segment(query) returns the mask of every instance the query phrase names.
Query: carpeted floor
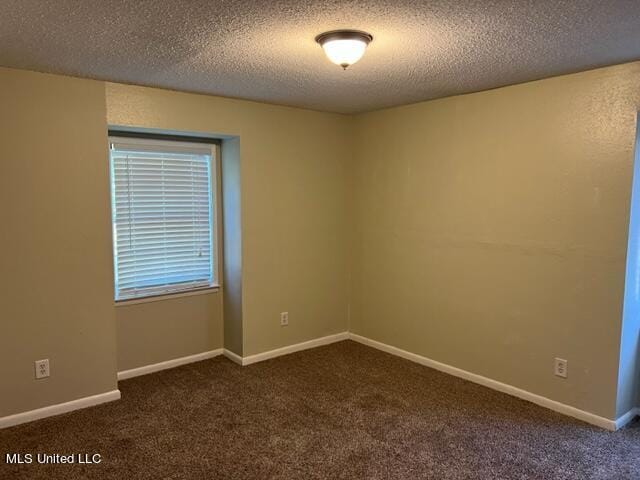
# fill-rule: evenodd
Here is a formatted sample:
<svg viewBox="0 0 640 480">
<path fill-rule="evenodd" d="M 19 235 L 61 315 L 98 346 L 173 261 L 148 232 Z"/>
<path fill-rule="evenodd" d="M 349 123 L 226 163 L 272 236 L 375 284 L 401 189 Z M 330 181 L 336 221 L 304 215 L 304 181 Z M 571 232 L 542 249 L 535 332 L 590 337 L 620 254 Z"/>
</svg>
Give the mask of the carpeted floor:
<svg viewBox="0 0 640 480">
<path fill-rule="evenodd" d="M 126 479 L 475 479 L 487 480 L 508 479 L 564 480 L 581 479 L 640 479 L 640 422 L 613 434 L 525 402 L 352 342 L 347 341 L 241 368 L 223 357 L 121 382 L 122 401 L 112 403 L 0 431 L 0 479 L 68 479 L 93 478 Z M 6 465 L 4 459 L 6 453 L 101 453 L 103 460 L 99 465 Z"/>
</svg>

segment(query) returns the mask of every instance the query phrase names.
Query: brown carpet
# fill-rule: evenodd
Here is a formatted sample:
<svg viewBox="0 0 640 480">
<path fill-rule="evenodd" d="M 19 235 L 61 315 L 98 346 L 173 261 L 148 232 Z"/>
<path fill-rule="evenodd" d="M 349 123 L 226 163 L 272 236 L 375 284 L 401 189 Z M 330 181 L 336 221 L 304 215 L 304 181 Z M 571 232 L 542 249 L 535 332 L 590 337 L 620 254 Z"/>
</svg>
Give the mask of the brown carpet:
<svg viewBox="0 0 640 480">
<path fill-rule="evenodd" d="M 612 434 L 525 402 L 346 340 L 340 343 L 241 368 L 223 357 L 121 382 L 122 400 L 120 401 L 0 431 L 0 477 L 4 479 L 69 479 L 92 478 L 127 479 L 540 479 L 640 479 L 640 423 Z M 5 452 L 32 453 L 101 453 L 103 460 L 99 465 L 8 465 L 4 463 Z"/>
</svg>

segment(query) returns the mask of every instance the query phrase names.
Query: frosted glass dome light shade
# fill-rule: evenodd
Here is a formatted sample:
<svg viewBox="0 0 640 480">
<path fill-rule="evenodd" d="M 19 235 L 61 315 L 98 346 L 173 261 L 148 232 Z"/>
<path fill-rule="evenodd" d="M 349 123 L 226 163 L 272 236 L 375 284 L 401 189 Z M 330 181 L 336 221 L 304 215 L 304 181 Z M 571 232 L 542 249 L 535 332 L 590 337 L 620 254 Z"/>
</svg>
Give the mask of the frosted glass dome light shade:
<svg viewBox="0 0 640 480">
<path fill-rule="evenodd" d="M 316 42 L 320 44 L 330 61 L 341 66 L 345 69 L 352 65 L 361 59 L 365 52 L 366 48 L 373 38 L 371 35 L 365 32 L 354 30 L 339 30 L 322 33 L 316 37 Z"/>
</svg>

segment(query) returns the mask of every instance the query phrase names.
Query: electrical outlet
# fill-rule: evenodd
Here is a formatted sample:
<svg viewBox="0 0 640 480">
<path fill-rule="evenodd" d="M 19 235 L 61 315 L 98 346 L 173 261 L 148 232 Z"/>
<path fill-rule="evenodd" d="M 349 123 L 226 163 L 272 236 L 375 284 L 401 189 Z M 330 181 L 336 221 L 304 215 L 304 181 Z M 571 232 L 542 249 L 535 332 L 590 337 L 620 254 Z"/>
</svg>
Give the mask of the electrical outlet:
<svg viewBox="0 0 640 480">
<path fill-rule="evenodd" d="M 554 372 L 556 376 L 564 378 L 567 378 L 568 372 L 568 364 L 567 360 L 559 358 L 555 358 Z"/>
<path fill-rule="evenodd" d="M 49 359 L 39 360 L 35 361 L 35 378 L 40 379 L 45 378 L 50 376 Z"/>
<path fill-rule="evenodd" d="M 281 312 L 280 325 L 283 326 L 288 326 L 289 323 L 288 312 Z"/>
</svg>

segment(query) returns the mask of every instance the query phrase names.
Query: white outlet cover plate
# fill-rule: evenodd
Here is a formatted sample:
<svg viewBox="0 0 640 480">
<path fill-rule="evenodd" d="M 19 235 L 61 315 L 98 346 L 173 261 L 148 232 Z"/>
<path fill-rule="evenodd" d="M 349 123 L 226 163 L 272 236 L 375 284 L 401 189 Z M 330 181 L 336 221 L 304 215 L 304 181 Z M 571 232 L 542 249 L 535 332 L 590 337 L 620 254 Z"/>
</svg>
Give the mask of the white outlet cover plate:
<svg viewBox="0 0 640 480">
<path fill-rule="evenodd" d="M 49 363 L 48 358 L 43 360 L 39 360 L 35 361 L 35 375 L 36 379 L 46 378 L 50 376 Z"/>
<path fill-rule="evenodd" d="M 567 374 L 568 364 L 567 360 L 559 358 L 555 358 L 555 365 L 554 372 L 556 376 L 563 378 L 567 378 Z"/>
</svg>

